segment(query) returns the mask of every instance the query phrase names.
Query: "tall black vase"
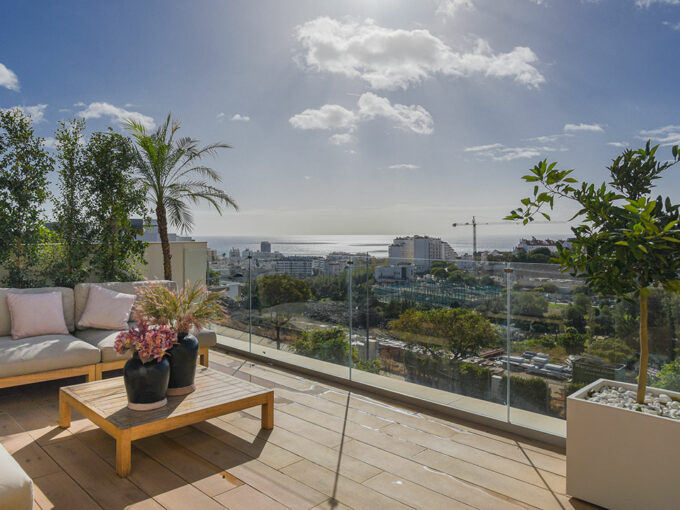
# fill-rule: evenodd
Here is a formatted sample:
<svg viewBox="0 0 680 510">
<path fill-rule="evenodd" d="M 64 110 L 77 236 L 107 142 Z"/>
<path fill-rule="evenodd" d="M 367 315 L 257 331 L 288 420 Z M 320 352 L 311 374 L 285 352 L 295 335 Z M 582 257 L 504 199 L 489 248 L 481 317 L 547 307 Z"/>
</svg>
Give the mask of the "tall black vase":
<svg viewBox="0 0 680 510">
<path fill-rule="evenodd" d="M 199 351 L 199 343 L 195 336 L 182 333 L 178 335 L 178 343 L 173 346 L 168 352 L 170 365 L 170 379 L 167 394 L 170 396 L 183 395 L 193 392 L 195 389 L 194 381 Z"/>
<path fill-rule="evenodd" d="M 128 399 L 128 408 L 137 411 L 146 411 L 160 408 L 167 403 L 166 394 L 170 377 L 170 365 L 168 359 L 164 358 L 159 362 L 153 360 L 147 363 L 143 363 L 135 352 L 133 357 L 127 361 L 124 367 L 124 382 Z"/>
</svg>

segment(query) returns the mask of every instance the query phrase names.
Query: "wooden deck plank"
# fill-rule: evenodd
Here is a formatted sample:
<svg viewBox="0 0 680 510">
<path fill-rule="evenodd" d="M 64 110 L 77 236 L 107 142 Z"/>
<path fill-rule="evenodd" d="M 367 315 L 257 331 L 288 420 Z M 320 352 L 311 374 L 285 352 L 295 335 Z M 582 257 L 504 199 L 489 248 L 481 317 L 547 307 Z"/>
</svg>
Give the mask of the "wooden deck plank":
<svg viewBox="0 0 680 510">
<path fill-rule="evenodd" d="M 44 448 L 48 454 L 101 506 L 105 509 L 119 509 L 145 502 L 144 508 L 162 509 L 161 505 L 153 501 L 149 502 L 150 497 L 131 482 L 116 475 L 115 470 L 95 453 L 84 445 L 80 440 L 74 438 L 49 445 Z"/>
<path fill-rule="evenodd" d="M 57 428 L 59 386 L 73 384 L 83 398 L 90 398 L 100 408 L 110 413 L 127 402 L 124 392 L 114 376 L 102 381 L 99 402 L 92 386 L 77 386 L 83 379 L 40 383 L 20 388 L 0 388 L 0 441 L 35 477 L 35 509 L 85 508 L 149 510 L 191 508 L 211 509 L 228 508 L 346 510 L 395 508 L 535 508 L 591 508 L 565 495 L 565 458 L 563 450 L 519 438 L 493 429 L 412 409 L 363 393 L 357 393 L 296 375 L 287 370 L 251 362 L 213 351 L 210 359 L 220 370 L 220 378 L 236 373 L 229 390 L 223 391 L 216 379 L 205 381 L 203 397 L 184 409 L 195 409 L 210 399 L 236 395 L 253 383 L 267 390 L 275 389 L 276 428 L 262 431 L 259 408 L 251 408 L 133 442 L 134 467 L 129 480 L 119 479 L 115 473 L 115 447 L 112 438 L 74 411 L 69 430 Z"/>
</svg>

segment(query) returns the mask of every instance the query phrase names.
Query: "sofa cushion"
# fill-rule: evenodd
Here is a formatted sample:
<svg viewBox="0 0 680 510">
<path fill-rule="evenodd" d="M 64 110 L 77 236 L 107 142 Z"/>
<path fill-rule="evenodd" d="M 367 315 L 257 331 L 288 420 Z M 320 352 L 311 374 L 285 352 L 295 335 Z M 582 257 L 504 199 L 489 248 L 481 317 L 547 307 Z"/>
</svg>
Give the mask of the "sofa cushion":
<svg viewBox="0 0 680 510">
<path fill-rule="evenodd" d="M 114 348 L 115 338 L 121 332 L 114 330 L 88 329 L 74 332 L 74 335 L 80 339 L 101 350 L 101 362 L 107 362 L 121 360 L 130 358 L 132 354 L 130 350 L 122 355 L 117 353 Z M 200 347 L 211 347 L 216 345 L 216 335 L 213 331 L 203 330 L 196 336 Z M 136 323 L 129 323 L 132 326 Z"/>
<path fill-rule="evenodd" d="M 8 336 L 0 336 L 0 377 L 6 377 L 44 372 L 58 369 L 79 367 L 98 363 L 102 359 L 99 349 L 71 335 L 44 335 L 17 340 L 13 340 Z"/>
<path fill-rule="evenodd" d="M 78 338 L 97 348 L 101 351 L 101 362 L 108 362 L 120 360 L 125 360 L 131 357 L 131 350 L 121 355 L 115 351 L 114 346 L 116 336 L 122 331 L 118 330 L 112 330 L 94 329 L 90 329 L 79 330 L 73 333 Z"/>
<path fill-rule="evenodd" d="M 9 293 L 18 294 L 23 293 L 32 294 L 58 291 L 62 293 L 62 303 L 64 311 L 64 320 L 69 331 L 75 330 L 74 307 L 74 290 L 69 288 L 57 287 L 45 287 L 43 288 L 22 289 L 0 288 L 0 337 L 11 335 L 11 323 L 10 314 L 7 302 L 7 296 Z"/>
<path fill-rule="evenodd" d="M 14 458 L 0 445 L 0 507 L 4 509 L 19 510 L 31 510 L 33 507 L 33 483 Z"/>
<path fill-rule="evenodd" d="M 62 295 L 59 291 L 33 294 L 21 293 L 7 293 L 7 304 L 10 311 L 11 325 L 11 335 L 14 340 L 34 336 L 57 334 L 68 334 L 69 332 L 64 319 Z"/>
<path fill-rule="evenodd" d="M 135 294 L 125 294 L 95 285 L 90 287 L 87 303 L 84 312 L 77 323 L 77 328 L 81 329 L 86 328 L 92 328 L 114 330 L 121 330 L 127 328 L 127 324 L 135 299 Z"/>
<path fill-rule="evenodd" d="M 90 288 L 95 285 L 118 292 L 126 294 L 136 294 L 138 287 L 148 285 L 152 283 L 161 283 L 172 290 L 176 290 L 177 287 L 175 281 L 163 280 L 156 281 L 119 282 L 110 282 L 91 284 L 93 283 L 83 283 L 79 284 L 74 288 L 75 304 L 75 324 L 80 320 L 85 310 L 87 304 Z M 135 310 L 133 306 L 129 317 L 129 321 L 133 319 Z"/>
</svg>

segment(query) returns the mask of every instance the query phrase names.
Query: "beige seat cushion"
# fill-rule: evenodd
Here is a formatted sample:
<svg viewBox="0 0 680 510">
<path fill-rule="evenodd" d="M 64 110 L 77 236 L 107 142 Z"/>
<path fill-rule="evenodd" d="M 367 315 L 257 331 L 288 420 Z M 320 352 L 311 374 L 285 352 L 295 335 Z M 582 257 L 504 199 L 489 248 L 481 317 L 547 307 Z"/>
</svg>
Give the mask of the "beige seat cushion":
<svg viewBox="0 0 680 510">
<path fill-rule="evenodd" d="M 0 336 L 0 377 L 6 377 L 44 372 L 59 369 L 79 367 L 98 363 L 101 359 L 100 351 L 88 343 L 70 335 L 46 335 L 13 340 L 8 336 Z"/>
<path fill-rule="evenodd" d="M 91 284 L 93 283 L 84 283 L 76 285 L 74 289 L 75 311 L 75 318 L 74 322 L 78 323 L 84 312 L 87 304 L 90 288 L 95 285 L 107 289 L 126 294 L 136 294 L 138 287 L 148 285 L 152 283 L 161 283 L 172 290 L 176 290 L 177 287 L 175 281 L 161 280 L 155 281 L 119 282 L 110 282 Z M 134 306 L 128 319 L 132 321 L 134 314 Z"/>
<path fill-rule="evenodd" d="M 125 329 L 136 298 L 135 294 L 125 294 L 96 285 L 90 287 L 87 303 L 84 312 L 77 323 L 77 329 L 92 328 L 111 330 Z"/>
<path fill-rule="evenodd" d="M 55 334 L 67 335 L 69 331 L 65 321 L 62 300 L 62 294 L 57 291 L 44 293 L 31 294 L 25 293 L 7 293 L 7 304 L 10 311 L 11 323 L 11 335 L 14 340 L 18 339 L 37 336 Z"/>
<path fill-rule="evenodd" d="M 57 287 L 45 287 L 43 288 L 22 289 L 0 288 L 0 337 L 11 335 L 11 322 L 9 309 L 7 303 L 7 296 L 9 293 L 18 294 L 34 294 L 58 291 L 62 293 L 62 303 L 64 311 L 64 320 L 69 331 L 75 330 L 74 307 L 74 290 L 69 288 Z"/>
<path fill-rule="evenodd" d="M 13 457 L 0 445 L 0 508 L 11 510 L 31 510 L 33 507 L 33 482 L 23 470 Z"/>
<path fill-rule="evenodd" d="M 80 339 L 101 350 L 101 362 L 108 362 L 128 359 L 132 355 L 131 350 L 122 355 L 116 352 L 114 347 L 116 336 L 121 332 L 114 330 L 87 329 L 74 332 L 74 335 Z M 213 331 L 203 330 L 196 336 L 200 347 L 212 347 L 216 345 L 216 335 Z M 131 326 L 136 323 L 130 323 Z"/>
</svg>

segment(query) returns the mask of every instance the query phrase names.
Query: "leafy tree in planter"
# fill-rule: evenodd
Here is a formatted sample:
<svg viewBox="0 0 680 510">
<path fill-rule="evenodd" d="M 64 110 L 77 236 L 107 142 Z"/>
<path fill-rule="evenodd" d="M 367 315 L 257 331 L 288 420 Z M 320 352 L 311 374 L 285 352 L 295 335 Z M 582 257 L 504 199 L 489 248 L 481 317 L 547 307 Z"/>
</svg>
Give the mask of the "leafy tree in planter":
<svg viewBox="0 0 680 510">
<path fill-rule="evenodd" d="M 54 203 L 55 224 L 54 228 L 60 248 L 60 256 L 52 268 L 54 285 L 71 287 L 85 280 L 89 272 L 87 263 L 91 253 L 93 237 L 93 228 L 88 213 L 90 205 L 90 194 L 86 191 L 91 185 L 91 177 L 88 173 L 85 161 L 85 149 L 83 142 L 84 120 L 73 120 L 68 123 L 62 122 L 56 132 L 58 186 L 60 193 Z"/>
<path fill-rule="evenodd" d="M 138 240 L 136 236 L 140 233 L 131 223 L 132 216 L 146 218 L 145 197 L 145 190 L 138 185 L 133 177 L 133 147 L 128 139 L 111 131 L 93 133 L 85 147 L 84 162 L 88 176 L 88 189 L 90 204 L 88 217 L 92 224 L 94 241 L 92 252 L 92 265 L 101 280 L 124 281 L 140 277 L 134 265 L 143 262 L 146 243 Z"/>
<path fill-rule="evenodd" d="M 655 156 L 658 146 L 652 147 L 649 141 L 644 149 L 627 150 L 608 167 L 612 181 L 598 186 L 584 182 L 580 183 L 570 175 L 573 170 L 559 170 L 556 163 L 539 162 L 523 180 L 534 184 L 533 195 L 522 200 L 523 206 L 511 212 L 507 219 L 530 223 L 539 214 L 550 220 L 545 208 L 553 208 L 555 199 L 563 198 L 575 202 L 579 208 L 573 219 L 581 219 L 579 226 L 572 227 L 573 236 L 571 248 L 559 244 L 557 259 L 563 270 L 584 278 L 591 289 L 603 295 L 611 295 L 628 300 L 639 299 L 640 317 L 640 370 L 638 380 L 637 401 L 643 404 L 647 382 L 648 352 L 648 300 L 650 288 L 661 286 L 669 292 L 680 293 L 680 252 L 679 205 L 671 202 L 670 198 L 651 198 L 655 182 L 662 173 L 680 160 L 680 152 L 677 145 L 672 148 L 672 161 L 658 162 Z"/>
<path fill-rule="evenodd" d="M 174 138 L 180 126 L 179 121 L 173 120 L 169 114 L 165 122 L 152 133 L 148 133 L 144 126 L 134 121 L 129 121 L 127 126 L 136 143 L 135 162 L 138 172 L 138 180 L 155 212 L 162 246 L 165 279 L 172 280 L 170 245 L 168 237 L 168 223 L 183 231 L 191 230 L 193 223 L 191 205 L 203 200 L 207 202 L 221 214 L 223 207 L 238 208 L 235 201 L 225 192 L 212 184 L 222 182 L 219 174 L 213 169 L 202 164 L 201 161 L 205 156 L 214 155 L 219 149 L 231 147 L 224 143 L 214 143 L 199 148 L 199 141 L 190 137 Z"/>
<path fill-rule="evenodd" d="M 43 230 L 42 207 L 48 196 L 47 183 L 47 174 L 52 168 L 53 161 L 46 151 L 42 138 L 35 136 L 30 117 L 16 109 L 0 110 L 0 262 L 8 272 L 3 283 L 13 287 L 28 287 L 42 284 L 41 276 L 36 269 Z"/>
</svg>

